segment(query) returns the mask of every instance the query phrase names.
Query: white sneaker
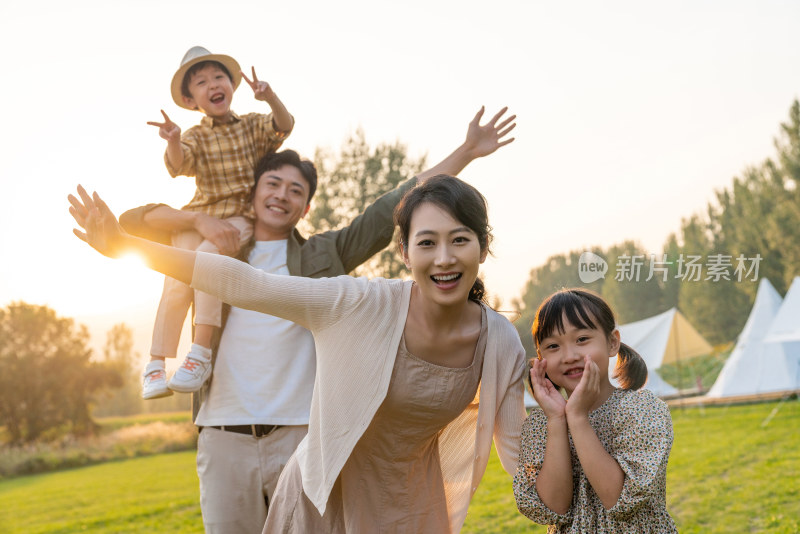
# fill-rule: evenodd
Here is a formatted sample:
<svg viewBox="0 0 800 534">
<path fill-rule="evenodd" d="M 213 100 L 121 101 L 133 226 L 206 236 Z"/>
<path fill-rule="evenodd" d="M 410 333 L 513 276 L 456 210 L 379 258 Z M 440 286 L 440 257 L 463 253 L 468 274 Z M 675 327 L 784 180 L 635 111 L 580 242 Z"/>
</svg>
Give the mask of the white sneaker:
<svg viewBox="0 0 800 534">
<path fill-rule="evenodd" d="M 212 371 L 211 358 L 212 350 L 196 344 L 192 344 L 191 349 L 185 360 L 169 381 L 168 387 L 174 391 L 184 393 L 188 393 L 198 391 L 209 377 Z"/>
<path fill-rule="evenodd" d="M 165 397 L 173 395 L 173 392 L 168 388 L 166 378 L 165 363 L 159 360 L 155 360 L 148 363 L 143 374 L 143 380 L 142 399 L 147 400 Z"/>
</svg>

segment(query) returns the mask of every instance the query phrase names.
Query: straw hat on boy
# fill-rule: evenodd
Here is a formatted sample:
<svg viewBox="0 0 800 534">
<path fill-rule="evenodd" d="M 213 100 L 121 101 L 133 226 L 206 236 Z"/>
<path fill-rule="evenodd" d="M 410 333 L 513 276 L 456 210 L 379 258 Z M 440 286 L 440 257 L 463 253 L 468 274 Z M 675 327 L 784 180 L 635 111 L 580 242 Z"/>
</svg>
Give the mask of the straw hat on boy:
<svg viewBox="0 0 800 534">
<path fill-rule="evenodd" d="M 183 101 L 183 96 L 181 90 L 182 83 L 187 72 L 191 67 L 200 62 L 207 61 L 215 61 L 223 65 L 230 73 L 234 91 L 241 82 L 241 69 L 237 61 L 230 56 L 218 54 L 213 54 L 206 49 L 200 46 L 194 46 L 188 50 L 181 61 L 180 67 L 174 75 L 171 84 L 171 92 L 174 102 L 182 108 L 189 109 Z"/>
</svg>

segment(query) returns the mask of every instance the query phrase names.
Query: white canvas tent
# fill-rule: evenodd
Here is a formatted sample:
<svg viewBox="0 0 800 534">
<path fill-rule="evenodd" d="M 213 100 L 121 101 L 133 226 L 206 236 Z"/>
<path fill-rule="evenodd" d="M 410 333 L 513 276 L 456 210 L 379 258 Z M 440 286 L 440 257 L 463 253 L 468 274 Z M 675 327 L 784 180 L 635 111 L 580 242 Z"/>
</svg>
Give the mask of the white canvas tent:
<svg viewBox="0 0 800 534">
<path fill-rule="evenodd" d="M 530 408 L 538 405 L 532 396 L 529 392 L 527 386 L 526 386 L 524 394 L 524 404 L 526 408 Z"/>
<path fill-rule="evenodd" d="M 779 343 L 783 351 L 787 372 L 785 376 L 786 382 L 780 390 L 800 390 L 800 277 L 795 277 L 764 339 L 764 343 L 768 344 Z M 775 388 L 781 387 L 781 382 L 777 382 Z"/>
<path fill-rule="evenodd" d="M 800 342 L 800 276 L 794 278 L 793 282 L 784 299 L 765 337 L 765 342 Z"/>
<path fill-rule="evenodd" d="M 762 278 L 749 316 L 735 346 L 718 377 L 706 396 L 715 398 L 743 395 L 749 395 L 789 389 L 789 371 L 782 343 L 765 343 L 766 335 L 774 321 L 781 306 L 781 297 L 766 278 Z"/>
<path fill-rule="evenodd" d="M 710 353 L 713 350 L 711 346 L 675 307 L 656 316 L 619 326 L 621 340 L 636 350 L 644 359 L 648 368 L 648 380 L 645 387 L 660 396 L 676 395 L 678 390 L 666 382 L 658 375 L 657 370 L 664 364 L 668 364 Z M 613 373 L 617 359 L 612 359 L 609 366 L 609 373 Z"/>
</svg>

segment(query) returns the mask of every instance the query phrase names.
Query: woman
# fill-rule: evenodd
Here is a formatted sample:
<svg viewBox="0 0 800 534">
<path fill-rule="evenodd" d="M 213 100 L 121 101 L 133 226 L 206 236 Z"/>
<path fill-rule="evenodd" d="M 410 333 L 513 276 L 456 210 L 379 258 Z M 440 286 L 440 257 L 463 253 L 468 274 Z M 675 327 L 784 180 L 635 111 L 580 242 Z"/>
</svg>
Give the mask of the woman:
<svg viewBox="0 0 800 534">
<path fill-rule="evenodd" d="M 503 466 L 511 474 L 516 467 L 521 424 L 525 416 L 522 379 L 526 371 L 525 356 L 516 331 L 507 320 L 483 304 L 483 285 L 476 275 L 489 250 L 490 235 L 485 201 L 478 191 L 454 177 L 438 176 L 409 192 L 396 210 L 403 258 L 412 273 L 413 281 L 343 277 L 314 279 L 269 275 L 233 259 L 165 247 L 124 234 L 103 201 L 80 190 L 83 204 L 72 198 L 72 214 L 87 233 L 75 233 L 103 254 L 113 257 L 125 250 L 136 250 L 157 270 L 238 306 L 290 319 L 313 331 L 317 350 L 317 369 L 308 435 L 282 474 L 264 531 L 268 532 L 373 532 L 385 527 L 401 532 L 459 532 L 469 503 L 485 470 L 493 438 Z"/>
</svg>

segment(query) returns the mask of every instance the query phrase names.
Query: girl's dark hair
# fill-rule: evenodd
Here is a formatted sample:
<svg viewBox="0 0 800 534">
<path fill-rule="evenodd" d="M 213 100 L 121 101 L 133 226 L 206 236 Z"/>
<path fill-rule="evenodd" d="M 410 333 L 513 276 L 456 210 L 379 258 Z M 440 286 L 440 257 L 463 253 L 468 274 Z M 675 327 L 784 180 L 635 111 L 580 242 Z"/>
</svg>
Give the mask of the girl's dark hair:
<svg viewBox="0 0 800 534">
<path fill-rule="evenodd" d="M 411 220 L 415 210 L 423 203 L 432 203 L 447 212 L 455 219 L 472 230 L 477 236 L 481 251 L 488 251 L 492 239 L 491 228 L 488 222 L 487 201 L 477 189 L 457 178 L 440 173 L 407 192 L 394 211 L 394 220 L 399 229 L 399 244 L 407 251 Z M 467 298 L 475 302 L 488 304 L 485 287 L 481 279 L 477 277 Z"/>
<path fill-rule="evenodd" d="M 608 339 L 616 328 L 616 322 L 613 312 L 607 303 L 598 295 L 592 291 L 580 288 L 561 289 L 553 294 L 542 303 L 537 311 L 532 327 L 532 335 L 537 348 L 543 340 L 557 330 L 561 334 L 565 333 L 564 316 L 572 326 L 582 329 L 600 329 Z M 623 389 L 640 389 L 647 380 L 647 369 L 645 361 L 634 349 L 621 342 L 614 375 Z"/>
</svg>

